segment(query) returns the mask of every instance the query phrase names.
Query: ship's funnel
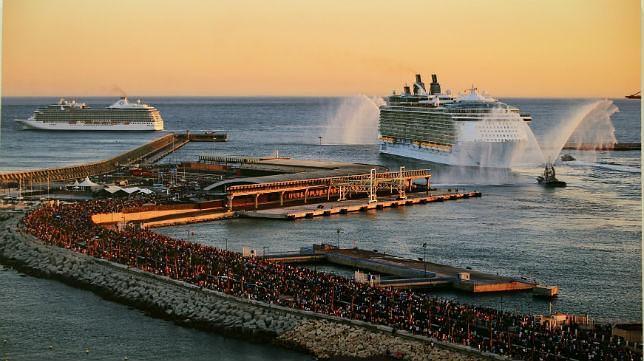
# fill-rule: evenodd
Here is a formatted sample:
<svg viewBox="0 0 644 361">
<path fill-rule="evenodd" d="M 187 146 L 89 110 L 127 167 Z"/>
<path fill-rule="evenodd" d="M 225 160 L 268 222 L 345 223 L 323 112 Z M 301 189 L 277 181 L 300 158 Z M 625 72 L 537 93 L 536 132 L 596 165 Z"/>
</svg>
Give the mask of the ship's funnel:
<svg viewBox="0 0 644 361">
<path fill-rule="evenodd" d="M 436 74 L 432 74 L 432 82 L 430 85 L 430 93 L 433 94 L 439 94 L 441 93 L 441 89 L 440 85 L 437 80 L 437 76 Z"/>
<path fill-rule="evenodd" d="M 414 95 L 426 95 L 426 90 L 425 85 L 422 81 L 421 76 L 420 74 L 416 74 L 415 78 L 415 82 L 413 90 L 414 91 Z"/>
<path fill-rule="evenodd" d="M 404 88 L 404 95 L 411 95 L 410 87 L 407 85 L 405 85 Z"/>
</svg>

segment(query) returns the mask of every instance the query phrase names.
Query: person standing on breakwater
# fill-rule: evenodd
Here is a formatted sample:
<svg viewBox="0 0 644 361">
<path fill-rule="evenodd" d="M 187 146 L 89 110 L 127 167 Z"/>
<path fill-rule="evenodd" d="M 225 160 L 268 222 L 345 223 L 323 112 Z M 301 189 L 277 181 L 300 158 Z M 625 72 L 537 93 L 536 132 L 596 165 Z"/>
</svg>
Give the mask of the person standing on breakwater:
<svg viewBox="0 0 644 361">
<path fill-rule="evenodd" d="M 345 278 L 285 264 L 273 264 L 259 258 L 246 258 L 237 253 L 199 244 L 174 239 L 146 230 L 127 228 L 120 232 L 104 228 L 91 222 L 91 214 L 116 212 L 129 207 L 140 207 L 146 199 L 106 200 L 81 202 L 72 204 L 43 206 L 27 214 L 21 224 L 24 229 L 46 243 L 74 251 L 187 282 L 198 286 L 257 301 L 390 326 L 394 334 L 399 329 L 515 358 L 554 360 L 564 358 L 587 360 L 599 359 L 642 360 L 641 353 L 627 347 L 621 338 L 612 336 L 610 325 L 595 325 L 593 329 L 586 330 L 573 323 L 551 328 L 541 323 L 532 315 L 521 315 L 483 307 L 470 306 L 407 291 L 373 287 Z"/>
</svg>

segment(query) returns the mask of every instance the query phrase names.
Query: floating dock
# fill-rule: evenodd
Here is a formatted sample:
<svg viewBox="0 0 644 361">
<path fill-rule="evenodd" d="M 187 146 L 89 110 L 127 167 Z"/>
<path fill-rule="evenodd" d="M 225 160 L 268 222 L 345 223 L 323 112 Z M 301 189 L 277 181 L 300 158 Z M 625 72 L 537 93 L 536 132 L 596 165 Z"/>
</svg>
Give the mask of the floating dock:
<svg viewBox="0 0 644 361">
<path fill-rule="evenodd" d="M 312 252 L 302 252 L 294 254 L 275 255 L 267 256 L 266 259 L 273 262 L 288 263 L 303 263 L 324 262 L 335 265 L 357 269 L 387 277 L 383 279 L 378 278 L 374 285 L 381 287 L 388 287 L 405 289 L 420 288 L 448 287 L 470 293 L 484 293 L 526 291 L 533 291 L 537 296 L 554 297 L 558 294 L 558 286 L 544 286 L 524 278 L 495 275 L 468 269 L 418 260 L 409 259 L 374 251 L 355 248 L 347 249 L 338 248 L 328 245 L 314 245 Z M 546 288 L 549 292 L 543 292 Z"/>
</svg>

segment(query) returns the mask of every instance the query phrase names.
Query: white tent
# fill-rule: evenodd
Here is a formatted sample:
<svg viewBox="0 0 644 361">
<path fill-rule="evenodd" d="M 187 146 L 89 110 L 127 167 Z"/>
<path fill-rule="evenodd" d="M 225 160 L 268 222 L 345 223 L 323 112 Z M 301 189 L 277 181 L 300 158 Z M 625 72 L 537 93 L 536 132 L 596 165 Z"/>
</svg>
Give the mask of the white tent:
<svg viewBox="0 0 644 361">
<path fill-rule="evenodd" d="M 152 194 L 154 192 L 146 188 L 133 187 L 123 188 L 119 186 L 114 185 L 110 185 L 100 189 L 103 191 L 112 195 L 117 195 L 121 196 L 126 195 L 131 195 L 139 193 L 148 194 Z"/>
<path fill-rule="evenodd" d="M 90 190 L 94 191 L 99 190 L 103 188 L 104 187 L 90 180 L 87 176 L 82 182 L 78 184 L 78 187 L 83 190 Z"/>
<path fill-rule="evenodd" d="M 130 187 L 121 189 L 129 195 L 136 193 L 140 191 L 140 188 L 138 187 Z"/>
<path fill-rule="evenodd" d="M 88 178 L 90 177 L 86 177 L 78 186 L 83 187 L 95 187 L 100 185 L 98 184 L 93 182 Z"/>
<path fill-rule="evenodd" d="M 107 186 L 102 190 L 110 194 L 113 194 L 121 190 L 122 190 L 122 188 L 118 186 L 112 185 L 108 186 Z"/>
<path fill-rule="evenodd" d="M 78 181 L 76 179 L 73 184 L 69 184 L 65 186 L 67 189 L 78 190 L 80 189 L 80 185 Z"/>
</svg>

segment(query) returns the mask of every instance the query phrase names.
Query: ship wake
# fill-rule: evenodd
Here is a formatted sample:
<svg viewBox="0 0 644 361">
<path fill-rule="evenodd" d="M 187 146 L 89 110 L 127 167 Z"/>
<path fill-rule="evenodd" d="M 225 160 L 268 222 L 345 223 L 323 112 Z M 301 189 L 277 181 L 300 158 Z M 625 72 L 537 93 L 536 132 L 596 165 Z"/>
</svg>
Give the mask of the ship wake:
<svg viewBox="0 0 644 361">
<path fill-rule="evenodd" d="M 609 163 L 597 162 L 575 161 L 566 162 L 566 165 L 570 166 L 589 167 L 600 168 L 612 171 L 628 173 L 641 173 L 641 169 L 636 167 L 625 165 Z"/>
</svg>

